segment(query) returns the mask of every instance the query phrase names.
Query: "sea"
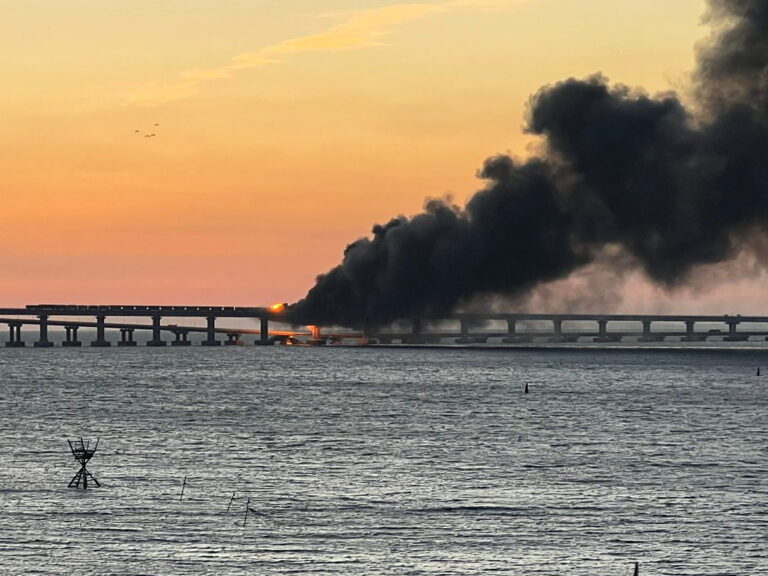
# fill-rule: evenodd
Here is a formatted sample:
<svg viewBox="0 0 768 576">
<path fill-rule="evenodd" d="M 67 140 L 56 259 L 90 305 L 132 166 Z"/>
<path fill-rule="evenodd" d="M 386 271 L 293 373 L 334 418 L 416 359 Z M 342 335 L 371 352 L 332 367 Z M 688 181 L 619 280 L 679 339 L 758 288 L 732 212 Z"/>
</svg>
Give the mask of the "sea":
<svg viewBox="0 0 768 576">
<path fill-rule="evenodd" d="M 0 349 L 0 575 L 69 574 L 162 575 L 462 575 L 631 576 L 637 561 L 641 576 L 670 575 L 712 576 L 768 574 L 768 349 L 532 348 L 528 349 L 247 346 L 211 348 Z M 67 487 L 79 467 L 66 440 L 100 440 L 88 469 L 101 486 Z"/>
</svg>

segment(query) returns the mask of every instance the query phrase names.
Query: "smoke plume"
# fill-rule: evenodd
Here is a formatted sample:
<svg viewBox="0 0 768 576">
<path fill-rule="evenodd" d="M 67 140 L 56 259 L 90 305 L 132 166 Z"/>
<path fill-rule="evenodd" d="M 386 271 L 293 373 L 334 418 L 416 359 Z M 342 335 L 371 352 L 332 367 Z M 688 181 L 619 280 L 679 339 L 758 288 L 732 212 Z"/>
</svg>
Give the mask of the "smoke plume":
<svg viewBox="0 0 768 576">
<path fill-rule="evenodd" d="M 373 325 L 411 316 L 447 313 L 470 298 L 494 293 L 520 299 L 536 287 L 566 277 L 592 262 L 608 248 L 620 251 L 652 281 L 667 288 L 682 285 L 697 266 L 730 260 L 737 252 L 765 247 L 768 233 L 768 4 L 765 0 L 710 0 L 708 16 L 713 35 L 698 48 L 694 106 L 687 108 L 674 93 L 651 96 L 638 89 L 611 84 L 602 75 L 567 80 L 540 89 L 530 100 L 527 130 L 542 138 L 542 153 L 528 161 L 518 161 L 506 155 L 487 159 L 480 175 L 488 183 L 461 208 L 444 199 L 428 199 L 424 212 L 411 218 L 399 217 L 373 228 L 373 235 L 348 245 L 341 264 L 320 277 L 304 299 L 290 307 L 291 318 L 303 324 Z"/>
</svg>

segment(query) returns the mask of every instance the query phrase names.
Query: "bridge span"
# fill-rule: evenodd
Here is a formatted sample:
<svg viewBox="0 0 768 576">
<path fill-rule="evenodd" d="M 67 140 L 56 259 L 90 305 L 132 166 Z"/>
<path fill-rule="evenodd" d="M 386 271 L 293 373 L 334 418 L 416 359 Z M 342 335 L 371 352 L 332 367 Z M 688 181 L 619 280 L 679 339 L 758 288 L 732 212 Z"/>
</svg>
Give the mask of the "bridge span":
<svg viewBox="0 0 768 576">
<path fill-rule="evenodd" d="M 8 347 L 25 346 L 21 333 L 22 326 L 37 327 L 36 347 L 50 347 L 49 326 L 63 327 L 67 335 L 62 346 L 82 346 L 77 334 L 80 328 L 94 328 L 97 336 L 89 345 L 99 347 L 113 344 L 106 336 L 107 330 L 120 331 L 119 346 L 135 346 L 134 331 L 146 331 L 152 334 L 148 346 L 166 346 L 162 334 L 171 333 L 175 338 L 170 344 L 177 346 L 189 345 L 189 333 L 205 334 L 202 346 L 216 346 L 222 343 L 216 336 L 227 335 L 226 344 L 242 344 L 242 335 L 251 334 L 256 336 L 255 344 L 266 345 L 282 341 L 296 342 L 295 336 L 308 337 L 303 343 L 316 344 L 354 340 L 371 343 L 431 344 L 435 343 L 482 344 L 492 340 L 505 344 L 524 344 L 543 340 L 554 344 L 588 340 L 601 343 L 618 342 L 628 338 L 641 342 L 661 342 L 669 338 L 679 338 L 686 342 L 700 342 L 714 338 L 729 342 L 742 342 L 752 339 L 768 340 L 768 316 L 750 315 L 600 314 L 513 313 L 460 313 L 407 319 L 385 327 L 370 327 L 362 332 L 347 331 L 342 327 L 315 327 L 299 332 L 292 330 L 270 330 L 270 322 L 285 322 L 284 305 L 268 307 L 159 306 L 38 304 L 19 308 L 0 308 L 0 324 L 8 325 L 9 339 L 4 343 Z M 216 326 L 219 319 L 253 319 L 259 322 L 258 330 Z M 180 323 L 184 319 L 203 319 L 206 326 L 193 326 Z M 124 318 L 147 318 L 149 323 L 126 322 Z"/>
<path fill-rule="evenodd" d="M 668 338 L 680 338 L 685 342 L 703 342 L 710 338 L 719 338 L 727 342 L 743 342 L 756 337 L 768 340 L 768 316 L 715 315 L 594 314 L 515 313 L 460 313 L 451 315 L 416 318 L 408 321 L 410 328 L 393 330 L 370 329 L 365 332 L 370 340 L 385 344 L 397 341 L 408 344 L 438 343 L 452 337 L 457 344 L 479 344 L 495 338 L 506 344 L 523 344 L 542 339 L 551 343 L 575 342 L 587 338 L 599 343 L 619 342 L 626 338 L 634 338 L 640 342 L 661 342 Z M 552 329 L 533 329 L 532 324 L 547 325 Z M 499 329 L 498 324 L 504 325 L 506 329 Z M 663 328 L 654 329 L 654 324 Z"/>
<path fill-rule="evenodd" d="M 168 343 L 162 338 L 162 332 L 170 332 L 176 335 L 172 345 L 185 346 L 190 344 L 188 333 L 203 332 L 207 338 L 201 343 L 205 346 L 217 346 L 221 344 L 216 334 L 227 334 L 227 344 L 240 344 L 240 335 L 252 333 L 258 335 L 256 344 L 269 345 L 294 333 L 286 331 L 270 331 L 270 321 L 280 320 L 283 306 L 273 307 L 226 307 L 178 306 L 90 305 L 40 304 L 17 308 L 0 308 L 0 322 L 9 325 L 9 340 L 5 343 L 6 347 L 23 347 L 26 343 L 22 340 L 21 329 L 24 325 L 38 326 L 39 336 L 33 345 L 44 348 L 54 346 L 49 337 L 48 327 L 53 326 L 65 327 L 66 338 L 62 346 L 81 346 L 82 342 L 78 338 L 78 330 L 84 327 L 96 329 L 96 338 L 89 345 L 97 347 L 107 347 L 112 345 L 106 337 L 106 329 L 118 329 L 122 333 L 118 346 L 136 346 L 133 336 L 135 330 L 151 330 L 152 337 L 147 346 L 164 346 Z M 259 320 L 259 330 L 217 328 L 216 321 L 222 318 L 240 318 Z M 180 319 L 205 319 L 206 327 L 164 324 L 162 320 L 167 318 Z M 152 324 L 143 324 L 106 321 L 110 318 L 149 318 Z M 84 321 L 79 318 L 92 317 L 94 321 Z"/>
</svg>

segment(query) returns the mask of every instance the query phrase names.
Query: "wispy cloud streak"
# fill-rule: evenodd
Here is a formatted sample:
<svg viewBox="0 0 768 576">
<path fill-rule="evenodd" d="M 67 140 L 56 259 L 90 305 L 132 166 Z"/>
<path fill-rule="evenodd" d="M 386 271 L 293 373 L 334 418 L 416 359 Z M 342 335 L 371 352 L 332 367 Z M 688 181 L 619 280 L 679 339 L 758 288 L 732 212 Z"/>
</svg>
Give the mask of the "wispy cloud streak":
<svg viewBox="0 0 768 576">
<path fill-rule="evenodd" d="M 502 8 L 521 3 L 527 0 L 450 0 L 437 3 L 404 3 L 355 12 L 347 20 L 320 33 L 290 39 L 264 47 L 256 51 L 240 54 L 218 67 L 188 70 L 180 73 L 174 81 L 163 84 L 147 84 L 132 95 L 130 101 L 135 104 L 157 105 L 191 97 L 197 94 L 204 85 L 214 81 L 231 79 L 239 72 L 278 63 L 282 56 L 313 52 L 332 52 L 370 48 L 387 45 L 382 41 L 397 25 L 410 21 L 421 19 L 431 14 L 462 9 L 485 8 Z"/>
</svg>

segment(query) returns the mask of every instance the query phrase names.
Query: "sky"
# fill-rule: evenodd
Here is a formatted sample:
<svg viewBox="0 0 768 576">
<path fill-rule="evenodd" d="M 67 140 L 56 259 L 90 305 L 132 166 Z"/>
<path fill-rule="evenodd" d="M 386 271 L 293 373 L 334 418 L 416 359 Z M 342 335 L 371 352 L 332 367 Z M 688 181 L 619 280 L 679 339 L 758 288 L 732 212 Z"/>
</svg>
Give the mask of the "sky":
<svg viewBox="0 0 768 576">
<path fill-rule="evenodd" d="M 406 4 L 382 0 L 3 0 L 0 4 L 0 119 L 0 306 L 40 303 L 258 305 L 301 298 L 320 274 L 339 262 L 346 244 L 369 233 L 373 223 L 420 211 L 425 198 L 450 194 L 460 204 L 483 185 L 475 176 L 486 157 L 503 152 L 526 158 L 536 145 L 523 131 L 526 102 L 540 86 L 601 71 L 612 80 L 655 92 L 673 89 L 685 94 L 696 42 L 708 34 L 702 23 L 704 0 L 428 0 Z M 758 307 L 759 289 L 754 279 L 697 295 L 719 311 L 734 298 Z M 627 307 L 648 310 L 679 303 L 691 306 L 691 294 L 663 297 L 637 280 Z"/>
</svg>

